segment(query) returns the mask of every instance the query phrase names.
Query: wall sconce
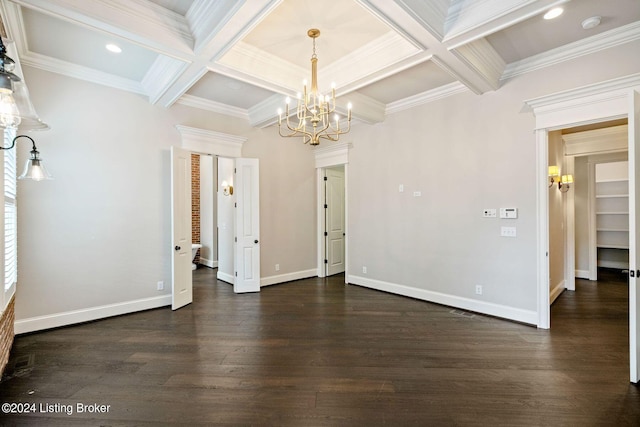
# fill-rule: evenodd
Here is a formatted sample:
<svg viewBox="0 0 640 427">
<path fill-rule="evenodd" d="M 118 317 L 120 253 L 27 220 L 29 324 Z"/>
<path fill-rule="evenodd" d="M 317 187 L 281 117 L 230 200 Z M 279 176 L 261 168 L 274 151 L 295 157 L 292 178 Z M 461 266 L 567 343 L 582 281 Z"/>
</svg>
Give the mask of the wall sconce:
<svg viewBox="0 0 640 427">
<path fill-rule="evenodd" d="M 8 150 L 14 148 L 16 141 L 20 138 L 27 138 L 33 143 L 30 156 L 25 165 L 24 172 L 17 179 L 30 179 L 35 181 L 48 180 L 53 179 L 42 163 L 42 159 L 40 157 L 34 140 L 30 137 L 26 135 L 18 135 L 12 140 L 12 144 L 8 147 L 0 147 L 3 150 Z"/>
<path fill-rule="evenodd" d="M 548 175 L 550 179 L 550 181 L 548 187 L 551 188 L 555 182 L 556 182 L 554 178 L 559 177 L 560 177 L 560 171 L 558 166 L 549 166 L 548 169 Z M 558 182 L 560 182 L 559 179 Z"/>
<path fill-rule="evenodd" d="M 228 184 L 227 180 L 223 181 L 221 186 L 223 190 L 223 194 L 226 196 L 234 195 L 233 194 L 233 186 Z"/>
<path fill-rule="evenodd" d="M 566 193 L 571 188 L 570 183 L 571 185 L 574 181 L 573 176 L 570 174 L 566 175 L 561 175 L 561 179 L 558 183 L 558 188 L 561 192 Z M 562 189 L 565 188 L 564 190 Z"/>
</svg>

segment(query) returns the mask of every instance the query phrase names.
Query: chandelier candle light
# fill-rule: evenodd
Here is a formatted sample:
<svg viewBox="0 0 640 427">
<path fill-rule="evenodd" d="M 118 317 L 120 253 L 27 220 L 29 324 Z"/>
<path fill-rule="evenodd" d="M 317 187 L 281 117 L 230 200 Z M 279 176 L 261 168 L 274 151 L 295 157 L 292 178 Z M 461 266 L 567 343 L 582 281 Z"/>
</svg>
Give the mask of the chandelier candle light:
<svg viewBox="0 0 640 427">
<path fill-rule="evenodd" d="M 283 134 L 282 128 L 283 114 L 282 109 L 278 110 L 278 125 L 280 137 L 303 137 L 304 144 L 319 145 L 321 138 L 333 141 L 338 141 L 340 135 L 350 132 L 352 106 L 350 102 L 347 107 L 346 129 L 340 127 L 341 118 L 339 114 L 335 113 L 336 107 L 335 83 L 331 83 L 331 95 L 323 95 L 319 93 L 317 83 L 317 59 L 315 42 L 320 33 L 319 29 L 310 29 L 306 34 L 313 39 L 313 54 L 311 58 L 312 74 L 310 91 L 308 91 L 306 79 L 303 83 L 304 87 L 302 94 L 298 93 L 295 116 L 298 124 L 292 124 L 290 120 L 290 107 L 291 99 L 287 96 L 284 114 L 286 127 L 290 133 Z M 333 121 L 330 119 L 333 113 Z"/>
</svg>

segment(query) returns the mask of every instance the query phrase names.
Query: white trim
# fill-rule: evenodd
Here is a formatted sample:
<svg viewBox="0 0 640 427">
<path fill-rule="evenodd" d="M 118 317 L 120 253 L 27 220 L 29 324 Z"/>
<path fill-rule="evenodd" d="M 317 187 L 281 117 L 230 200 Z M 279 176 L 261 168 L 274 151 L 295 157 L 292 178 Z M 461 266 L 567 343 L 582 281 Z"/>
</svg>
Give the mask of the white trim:
<svg viewBox="0 0 640 427">
<path fill-rule="evenodd" d="M 316 168 L 321 168 L 335 166 L 348 163 L 348 158 L 349 150 L 353 148 L 352 143 L 337 143 L 328 145 L 320 146 L 314 149 L 315 165 Z"/>
<path fill-rule="evenodd" d="M 314 150 L 316 173 L 317 188 L 316 192 L 317 196 L 317 212 L 316 216 L 317 222 L 317 277 L 326 277 L 326 270 L 324 262 L 326 249 L 324 235 L 325 229 L 324 206 L 324 168 L 335 166 L 344 165 L 344 169 L 345 225 L 345 283 L 348 283 L 349 261 L 349 243 L 350 239 L 348 227 L 349 222 L 348 209 L 348 175 L 349 151 L 353 148 L 353 144 L 349 143 L 340 143 L 318 147 Z"/>
<path fill-rule="evenodd" d="M 199 264 L 203 265 L 210 268 L 217 268 L 218 266 L 218 261 L 216 260 L 211 260 L 200 257 L 199 260 Z"/>
<path fill-rule="evenodd" d="M 535 325 L 537 321 L 537 315 L 535 311 L 519 309 L 511 307 L 442 293 L 416 288 L 410 286 L 386 282 L 358 276 L 348 276 L 348 283 L 395 294 L 400 295 L 449 306 L 516 321 Z"/>
<path fill-rule="evenodd" d="M 317 273 L 316 269 L 310 269 L 301 271 L 266 277 L 262 277 L 260 282 L 260 286 L 263 287 L 278 284 L 299 280 L 313 277 L 317 277 Z"/>
<path fill-rule="evenodd" d="M 536 323 L 539 329 L 550 329 L 550 312 L 549 291 L 550 287 L 549 276 L 549 228 L 548 161 L 548 132 L 544 130 L 535 130 L 536 148 L 536 197 L 537 201 L 536 206 L 537 213 L 536 217 L 537 221 L 537 260 L 536 264 L 537 276 L 537 308 L 538 318 Z"/>
<path fill-rule="evenodd" d="M 588 161 L 587 163 L 588 181 L 588 198 L 587 202 L 588 214 L 588 263 L 589 269 L 588 278 L 593 281 L 597 280 L 597 221 L 596 212 L 595 183 L 595 163 Z"/>
<path fill-rule="evenodd" d="M 550 290 L 550 295 L 549 300 L 550 298 L 550 304 L 553 304 L 555 301 L 566 288 L 566 284 L 564 280 L 560 282 L 554 287 Z"/>
<path fill-rule="evenodd" d="M 463 92 L 468 92 L 469 90 L 465 85 L 459 82 L 454 82 L 449 84 L 414 95 L 391 103 L 387 104 L 385 112 L 386 116 L 392 114 L 422 105 Z"/>
<path fill-rule="evenodd" d="M 225 115 L 238 118 L 249 121 L 249 115 L 248 110 L 217 102 L 192 95 L 184 94 L 175 102 L 190 107 Z"/>
<path fill-rule="evenodd" d="M 216 276 L 218 281 L 219 280 L 225 282 L 229 284 L 233 285 L 235 281 L 235 279 L 233 275 L 218 271 Z"/>
<path fill-rule="evenodd" d="M 241 157 L 242 143 L 246 142 L 246 138 L 214 131 L 204 129 L 189 127 L 181 125 L 175 125 L 182 137 L 182 148 L 195 152 L 226 157 Z"/>
<path fill-rule="evenodd" d="M 48 315 L 23 319 L 15 321 L 15 334 L 21 334 L 53 328 L 81 323 L 125 314 L 167 306 L 171 306 L 171 295 L 163 295 L 161 296 L 153 297 L 118 303 L 99 306 Z"/>
<path fill-rule="evenodd" d="M 589 280 L 589 270 L 575 270 L 575 276 L 576 278 L 585 279 Z"/>
<path fill-rule="evenodd" d="M 563 201 L 564 219 L 565 223 L 564 232 L 564 257 L 565 263 L 564 268 L 565 284 L 565 288 L 575 292 L 575 188 L 571 188 L 564 194 Z M 565 157 L 565 162 L 564 169 L 567 173 L 575 176 L 575 157 Z M 553 302 L 553 297 L 550 302 Z"/>
<path fill-rule="evenodd" d="M 567 44 L 540 54 L 534 55 L 525 59 L 508 64 L 501 78 L 502 81 L 527 73 L 553 65 L 597 52 L 603 50 L 612 48 L 626 43 L 640 39 L 640 22 L 636 22 L 607 31 L 579 41 Z"/>
</svg>

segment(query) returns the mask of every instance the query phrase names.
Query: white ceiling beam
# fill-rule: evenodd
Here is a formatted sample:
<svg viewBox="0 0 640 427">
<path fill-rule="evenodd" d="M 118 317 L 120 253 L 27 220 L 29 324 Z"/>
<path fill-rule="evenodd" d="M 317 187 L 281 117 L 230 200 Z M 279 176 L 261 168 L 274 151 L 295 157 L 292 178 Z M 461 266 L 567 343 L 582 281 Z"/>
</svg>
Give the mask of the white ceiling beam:
<svg viewBox="0 0 640 427">
<path fill-rule="evenodd" d="M 78 24 L 91 27 L 122 38 L 154 51 L 183 60 L 189 61 L 193 54 L 193 46 L 194 42 L 186 19 L 180 15 L 158 6 L 150 2 L 138 0 L 100 0 L 86 1 L 64 0 L 13 0 L 19 5 Z M 153 7 L 153 14 L 148 10 Z"/>
<path fill-rule="evenodd" d="M 477 0 L 470 2 L 466 0 L 457 0 L 452 5 L 451 12 L 447 18 L 446 31 L 443 41 L 449 49 L 453 49 L 502 30 L 546 11 L 553 7 L 566 3 L 571 0 Z"/>
<path fill-rule="evenodd" d="M 198 51 L 193 63 L 189 65 L 182 75 L 175 79 L 159 100 L 160 104 L 166 107 L 170 106 L 186 93 L 197 80 L 206 74 L 216 58 L 220 57 L 244 36 L 282 0 L 259 0 L 231 1 L 227 0 L 223 3 L 236 6 L 221 18 L 219 14 L 220 10 L 216 7 L 204 8 L 210 13 L 218 13 L 218 22 L 214 25 L 197 28 L 198 34 Z M 199 9 L 203 7 L 199 2 L 195 7 Z"/>
<path fill-rule="evenodd" d="M 461 46 L 456 49 L 451 50 L 452 53 L 474 70 L 478 77 L 482 78 L 493 90 L 497 90 L 500 85 L 500 80 L 506 66 L 506 63 L 490 44 L 487 40 L 482 38 Z"/>
<path fill-rule="evenodd" d="M 448 14 L 450 4 L 450 0 L 434 0 L 430 1 L 418 0 L 394 0 L 404 11 L 410 15 L 432 34 L 435 37 L 441 40 L 444 36 L 445 32 L 445 24 Z"/>
</svg>

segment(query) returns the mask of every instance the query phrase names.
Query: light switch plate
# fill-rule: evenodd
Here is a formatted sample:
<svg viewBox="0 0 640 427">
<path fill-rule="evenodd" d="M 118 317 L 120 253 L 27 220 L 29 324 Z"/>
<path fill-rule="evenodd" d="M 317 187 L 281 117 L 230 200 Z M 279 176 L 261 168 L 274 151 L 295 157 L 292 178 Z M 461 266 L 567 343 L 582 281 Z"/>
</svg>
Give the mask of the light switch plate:
<svg viewBox="0 0 640 427">
<path fill-rule="evenodd" d="M 518 215 L 518 209 L 516 208 L 500 208 L 500 218 L 505 219 L 517 219 Z"/>
<path fill-rule="evenodd" d="M 486 218 L 496 218 L 497 216 L 497 210 L 495 209 L 484 209 L 483 212 L 483 217 Z"/>
</svg>

